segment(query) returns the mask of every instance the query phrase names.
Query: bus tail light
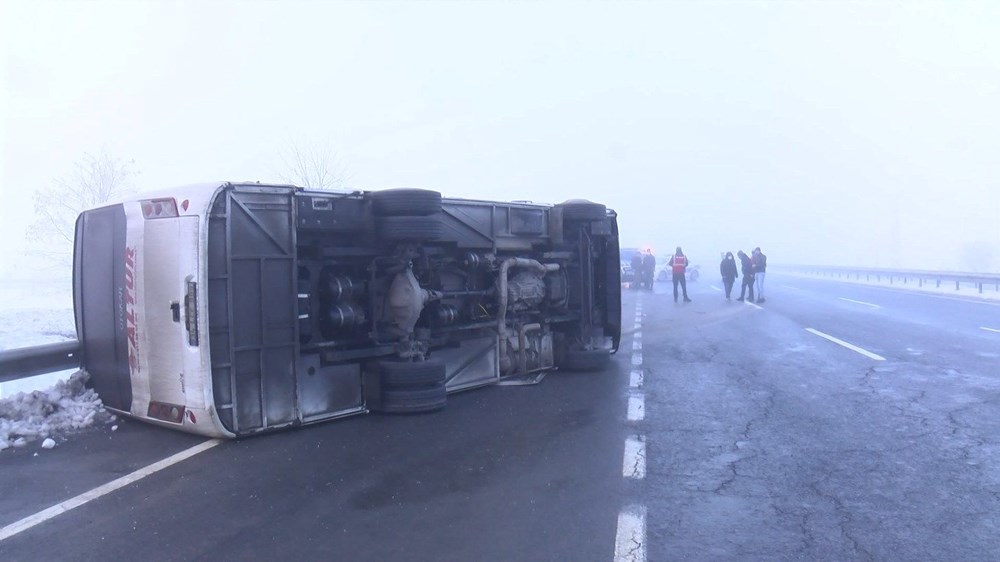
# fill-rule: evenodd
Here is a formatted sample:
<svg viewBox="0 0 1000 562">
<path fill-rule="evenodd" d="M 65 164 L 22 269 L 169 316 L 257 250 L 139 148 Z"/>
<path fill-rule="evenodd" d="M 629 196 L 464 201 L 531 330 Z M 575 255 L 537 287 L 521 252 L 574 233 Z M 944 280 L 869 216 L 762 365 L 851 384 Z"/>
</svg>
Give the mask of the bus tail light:
<svg viewBox="0 0 1000 562">
<path fill-rule="evenodd" d="M 185 415 L 185 406 L 152 401 L 149 404 L 147 415 L 148 417 L 172 423 L 182 423 Z"/>
<path fill-rule="evenodd" d="M 158 198 L 160 199 L 144 200 L 140 201 L 141 208 L 145 219 L 173 218 L 179 217 L 176 201 L 172 198 Z"/>
</svg>

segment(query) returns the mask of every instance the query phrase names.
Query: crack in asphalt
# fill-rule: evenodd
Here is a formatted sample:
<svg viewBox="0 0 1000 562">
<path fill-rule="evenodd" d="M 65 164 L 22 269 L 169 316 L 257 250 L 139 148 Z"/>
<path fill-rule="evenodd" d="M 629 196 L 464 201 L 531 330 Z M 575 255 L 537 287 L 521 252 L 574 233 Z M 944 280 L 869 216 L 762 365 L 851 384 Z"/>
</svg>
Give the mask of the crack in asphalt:
<svg viewBox="0 0 1000 562">
<path fill-rule="evenodd" d="M 809 486 L 813 493 L 823 499 L 833 504 L 839 520 L 839 526 L 842 537 L 850 543 L 855 553 L 859 554 L 866 560 L 872 561 L 876 559 L 873 554 L 862 547 L 858 541 L 851 533 L 848 527 L 853 521 L 853 516 L 838 496 L 834 494 L 829 494 L 822 491 L 820 487 L 823 480 L 811 482 Z"/>
</svg>

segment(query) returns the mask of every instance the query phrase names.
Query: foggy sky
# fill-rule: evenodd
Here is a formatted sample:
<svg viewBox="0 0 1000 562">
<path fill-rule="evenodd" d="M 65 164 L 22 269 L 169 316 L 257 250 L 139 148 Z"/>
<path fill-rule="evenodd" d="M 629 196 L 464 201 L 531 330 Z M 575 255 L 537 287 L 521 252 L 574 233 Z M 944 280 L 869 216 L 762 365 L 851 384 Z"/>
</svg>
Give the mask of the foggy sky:
<svg viewBox="0 0 1000 562">
<path fill-rule="evenodd" d="M 437 189 L 450 196 L 555 202 L 582 197 L 605 203 L 619 211 L 623 246 L 653 246 L 662 256 L 681 244 L 695 262 L 716 262 L 720 251 L 763 247 L 771 262 L 1000 270 L 1000 3 L 565 3 L 79 2 L 4 2 L 0 16 L 3 88 L 0 100 L 0 266 L 9 268 L 24 251 L 23 234 L 32 214 L 31 193 L 68 173 L 85 152 L 106 151 L 137 163 L 139 190 L 214 180 L 275 180 L 282 167 L 278 153 L 292 143 L 331 146 L 350 167 L 350 187 L 369 189 L 409 186 Z"/>
</svg>

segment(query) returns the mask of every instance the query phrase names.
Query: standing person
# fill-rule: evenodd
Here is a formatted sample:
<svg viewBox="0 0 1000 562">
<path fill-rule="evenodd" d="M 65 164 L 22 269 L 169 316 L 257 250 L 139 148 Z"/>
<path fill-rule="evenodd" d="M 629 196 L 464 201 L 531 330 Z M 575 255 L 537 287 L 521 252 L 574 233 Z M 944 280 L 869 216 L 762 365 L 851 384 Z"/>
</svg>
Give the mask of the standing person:
<svg viewBox="0 0 1000 562">
<path fill-rule="evenodd" d="M 757 296 L 757 303 L 761 303 L 765 302 L 764 295 L 764 282 L 766 274 L 766 267 L 767 257 L 762 252 L 759 246 L 753 250 L 754 256 L 754 267 L 755 281 Z"/>
<path fill-rule="evenodd" d="M 639 289 L 644 281 L 643 272 L 643 259 L 641 254 L 638 251 L 633 254 L 631 259 L 632 275 L 632 288 Z"/>
<path fill-rule="evenodd" d="M 652 291 L 654 281 L 656 260 L 651 249 L 647 249 L 645 254 L 642 259 L 643 277 L 647 289 Z"/>
<path fill-rule="evenodd" d="M 750 257 L 740 250 L 737 254 L 741 262 L 741 268 L 743 275 L 743 279 L 741 287 L 741 296 L 737 300 L 741 302 L 745 300 L 747 290 L 749 289 L 749 298 L 751 302 L 754 300 L 754 265 Z"/>
<path fill-rule="evenodd" d="M 731 293 L 735 280 L 738 276 L 738 272 L 734 257 L 731 251 L 726 253 L 720 264 L 720 273 L 722 277 L 725 288 L 725 295 L 727 300 L 731 300 Z"/>
<path fill-rule="evenodd" d="M 678 302 L 678 282 L 683 290 L 683 296 L 684 302 L 692 302 L 687 295 L 685 272 L 689 263 L 688 259 L 683 253 L 681 247 L 677 246 L 675 254 L 671 259 L 672 276 L 673 284 L 673 293 L 675 302 Z"/>
</svg>

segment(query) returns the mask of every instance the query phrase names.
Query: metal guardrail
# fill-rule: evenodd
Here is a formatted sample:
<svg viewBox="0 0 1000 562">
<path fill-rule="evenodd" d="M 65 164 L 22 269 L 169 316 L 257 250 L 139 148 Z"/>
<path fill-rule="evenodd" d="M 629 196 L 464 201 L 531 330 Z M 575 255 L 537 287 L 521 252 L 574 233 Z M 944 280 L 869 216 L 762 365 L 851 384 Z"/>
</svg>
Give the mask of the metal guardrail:
<svg viewBox="0 0 1000 562">
<path fill-rule="evenodd" d="M 0 383 L 58 371 L 80 367 L 79 350 L 79 344 L 77 340 L 0 351 Z"/>
<path fill-rule="evenodd" d="M 955 290 L 960 290 L 963 283 L 975 288 L 980 293 L 984 293 L 984 287 L 992 287 L 996 291 L 1000 292 L 1000 274 L 980 273 L 946 272 L 922 270 L 901 270 L 895 269 L 830 266 L 786 265 L 771 268 L 780 271 L 791 271 L 835 278 L 875 281 L 887 280 L 891 285 L 898 281 L 905 285 L 913 282 L 919 287 L 932 283 L 937 287 L 941 287 L 943 283 L 955 283 Z"/>
</svg>

